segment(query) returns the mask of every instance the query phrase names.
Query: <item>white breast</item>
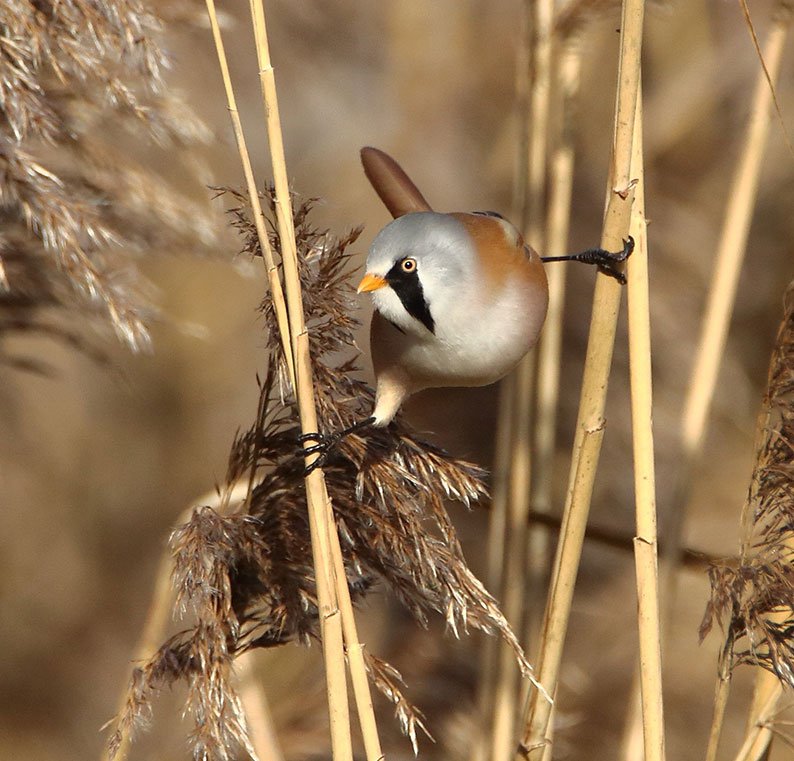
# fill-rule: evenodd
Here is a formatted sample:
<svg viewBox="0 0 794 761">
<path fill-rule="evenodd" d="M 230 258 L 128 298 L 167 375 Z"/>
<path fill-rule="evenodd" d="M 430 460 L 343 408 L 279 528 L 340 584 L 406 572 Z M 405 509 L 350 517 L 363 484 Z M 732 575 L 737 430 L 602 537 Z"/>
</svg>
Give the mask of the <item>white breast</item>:
<svg viewBox="0 0 794 761">
<path fill-rule="evenodd" d="M 372 351 L 376 374 L 391 366 L 399 366 L 410 379 L 409 393 L 430 387 L 481 386 L 495 382 L 508 373 L 534 345 L 540 332 L 545 312 L 545 290 L 523 280 L 506 283 L 494 299 L 487 300 L 484 289 L 471 288 L 453 303 L 447 304 L 443 314 L 436 316 L 436 331 L 402 331 L 378 315 L 373 319 L 372 336 Z M 538 309 L 539 300 L 544 300 L 544 308 Z"/>
</svg>

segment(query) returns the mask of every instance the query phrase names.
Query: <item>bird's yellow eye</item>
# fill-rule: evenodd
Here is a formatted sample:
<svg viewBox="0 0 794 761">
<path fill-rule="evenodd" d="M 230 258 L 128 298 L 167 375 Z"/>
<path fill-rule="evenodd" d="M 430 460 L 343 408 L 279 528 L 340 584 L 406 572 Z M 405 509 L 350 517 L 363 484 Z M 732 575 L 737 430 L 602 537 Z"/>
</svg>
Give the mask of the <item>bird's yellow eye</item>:
<svg viewBox="0 0 794 761">
<path fill-rule="evenodd" d="M 411 258 L 407 258 L 402 261 L 401 266 L 403 271 L 408 272 L 413 272 L 416 268 L 416 263 L 415 259 Z"/>
</svg>

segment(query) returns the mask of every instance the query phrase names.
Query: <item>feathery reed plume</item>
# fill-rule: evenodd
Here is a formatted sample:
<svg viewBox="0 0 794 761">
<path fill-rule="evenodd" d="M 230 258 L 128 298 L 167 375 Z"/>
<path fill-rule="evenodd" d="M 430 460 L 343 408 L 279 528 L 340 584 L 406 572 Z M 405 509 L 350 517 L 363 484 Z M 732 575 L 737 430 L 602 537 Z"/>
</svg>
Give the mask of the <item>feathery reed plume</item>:
<svg viewBox="0 0 794 761">
<path fill-rule="evenodd" d="M 767 386 L 758 423 L 756 462 L 742 515 L 743 533 L 739 563 L 713 566 L 709 573 L 712 590 L 700 629 L 701 640 L 718 622 L 725 635 L 726 642 L 721 655 L 721 668 L 727 679 L 738 664 L 747 663 L 762 667 L 775 674 L 782 683 L 794 688 L 794 495 L 794 474 L 791 467 L 794 429 L 794 282 L 786 292 L 784 318 L 779 330 L 771 361 Z"/>
<path fill-rule="evenodd" d="M 127 704 L 117 720 L 117 734 L 146 715 L 154 690 L 184 677 L 191 686 L 188 707 L 195 717 L 194 749 L 198 757 L 225 759 L 234 742 L 245 742 L 245 728 L 229 676 L 234 657 L 255 647 L 270 647 L 292 641 L 307 642 L 319 636 L 316 589 L 312 563 L 302 460 L 297 457 L 297 412 L 288 386 L 281 382 L 287 375 L 272 301 L 268 293 L 260 307 L 268 330 L 269 369 L 260 383 L 261 400 L 255 425 L 235 439 L 229 461 L 226 484 L 233 485 L 253 471 L 256 483 L 245 511 L 222 516 L 208 507 L 200 508 L 172 536 L 179 607 L 196 613 L 196 625 L 165 643 L 134 675 Z M 483 471 L 419 439 L 399 418 L 388 430 L 375 430 L 346 438 L 323 467 L 343 550 L 347 580 L 353 600 L 359 600 L 379 582 L 388 587 L 422 625 L 433 612 L 442 615 L 456 637 L 470 626 L 500 636 L 510 645 L 525 676 L 531 671 L 516 638 L 493 599 L 467 567 L 443 500 L 450 498 L 469 505 L 484 496 Z M 339 239 L 314 228 L 310 220 L 311 200 L 296 206 L 294 220 L 320 422 L 323 430 L 341 428 L 368 414 L 374 402 L 374 391 L 356 376 L 354 333 L 359 323 L 350 313 L 352 297 L 348 249 L 361 232 L 357 228 Z M 368 654 L 369 676 L 394 707 L 402 727 L 416 748 L 416 730 L 423 727 L 421 714 L 402 696 L 399 673 Z M 249 254 L 261 256 L 247 197 L 238 191 L 226 190 L 237 206 L 230 211 Z M 270 236 L 274 251 L 281 252 L 281 242 L 275 230 Z M 223 689 L 211 688 L 210 678 Z"/>
<path fill-rule="evenodd" d="M 137 0 L 109 0 L 103 3 L 69 0 L 31 4 L 25 0 L 9 0 L 0 6 L 0 106 L 4 117 L 0 130 L 0 223 L 5 231 L 0 251 L 0 285 L 9 295 L 2 306 L 16 318 L 2 323 L 2 335 L 24 328 L 59 336 L 53 322 L 44 322 L 37 307 L 57 306 L 59 314 L 75 311 L 109 322 L 120 337 L 134 349 L 146 344 L 148 337 L 144 322 L 145 306 L 132 288 L 132 253 L 155 246 L 192 248 L 209 243 L 214 236 L 213 228 L 195 223 L 203 218 L 199 205 L 184 197 L 153 170 L 136 163 L 128 146 L 122 150 L 110 136 L 121 127 L 135 140 L 182 148 L 208 139 L 208 131 L 161 81 L 167 60 L 157 41 L 160 21 Z M 34 269 L 41 273 L 38 289 L 30 290 L 22 273 Z M 77 338 L 79 334 L 59 331 L 62 338 Z"/>
</svg>

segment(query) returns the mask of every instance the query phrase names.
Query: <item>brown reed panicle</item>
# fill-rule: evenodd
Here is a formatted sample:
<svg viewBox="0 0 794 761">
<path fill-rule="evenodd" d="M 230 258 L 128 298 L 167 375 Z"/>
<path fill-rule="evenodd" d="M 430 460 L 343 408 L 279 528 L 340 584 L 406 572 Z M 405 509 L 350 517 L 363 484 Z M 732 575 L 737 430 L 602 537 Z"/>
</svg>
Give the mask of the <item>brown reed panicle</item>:
<svg viewBox="0 0 794 761">
<path fill-rule="evenodd" d="M 153 690 L 183 678 L 190 684 L 189 706 L 195 720 L 194 747 L 197 758 L 227 759 L 229 738 L 244 741 L 244 722 L 228 677 L 234 657 L 248 649 L 319 638 L 317 603 L 303 475 L 304 465 L 296 442 L 299 431 L 296 405 L 289 389 L 270 295 L 260 304 L 268 334 L 268 372 L 260 383 L 259 415 L 252 428 L 236 437 L 230 456 L 226 488 L 250 476 L 253 486 L 245 511 L 224 516 L 207 507 L 200 508 L 172 535 L 178 607 L 193 610 L 197 624 L 168 641 L 133 677 L 127 707 L 118 718 L 113 743 L 137 718 L 146 716 Z M 530 668 L 513 632 L 493 599 L 468 568 L 444 503 L 447 498 L 469 505 L 485 496 L 484 471 L 420 439 L 400 418 L 386 430 L 370 429 L 344 439 L 324 467 L 352 597 L 359 601 L 379 582 L 392 591 L 422 626 L 432 613 L 441 614 L 456 637 L 470 626 L 502 637 L 512 647 L 523 672 L 529 675 Z M 360 323 L 351 313 L 354 292 L 348 250 L 362 232 L 357 228 L 339 239 L 312 226 L 310 216 L 313 200 L 296 204 L 295 225 L 319 416 L 323 430 L 330 431 L 368 416 L 374 404 L 374 391 L 356 376 L 358 353 L 353 336 Z M 394 706 L 402 728 L 416 748 L 416 728 L 424 729 L 421 714 L 403 697 L 399 672 L 368 653 L 367 664 L 371 680 Z M 237 206 L 230 211 L 249 255 L 261 256 L 246 195 L 226 189 Z M 276 231 L 271 234 L 274 250 L 281 251 Z"/>
<path fill-rule="evenodd" d="M 187 148 L 209 139 L 209 132 L 161 79 L 168 62 L 158 42 L 160 22 L 140 0 L 58 0 L 6 0 L 0 7 L 0 211 L 4 237 L 0 244 L 0 286 L 7 296 L 2 307 L 15 318 L 2 323 L 0 339 L 17 330 L 37 330 L 56 335 L 55 320 L 45 321 L 34 306 L 57 307 L 59 325 L 66 313 L 93 314 L 93 326 L 107 322 L 128 345 L 138 349 L 149 340 L 143 319 L 147 309 L 134 289 L 134 254 L 152 246 L 194 250 L 215 240 L 214 228 L 195 224 L 203 207 L 182 195 L 153 170 L 134 160 L 135 144 L 152 142 L 184 150 L 186 171 L 198 171 Z M 15 312 L 16 292 L 30 285 L 21 274 L 35 268 L 46 274 L 37 290 L 26 289 L 27 302 Z M 165 3 L 172 12 L 185 0 Z"/>
<path fill-rule="evenodd" d="M 701 639 L 709 632 L 716 620 L 724 630 L 729 646 L 724 652 L 733 652 L 731 669 L 742 662 L 765 667 L 790 687 L 794 687 L 794 467 L 792 463 L 794 451 L 794 281 L 786 292 L 784 318 L 778 333 L 771 361 L 767 388 L 759 420 L 757 457 L 744 510 L 742 547 L 738 564 L 713 566 L 710 571 L 712 591 L 700 629 Z"/>
</svg>

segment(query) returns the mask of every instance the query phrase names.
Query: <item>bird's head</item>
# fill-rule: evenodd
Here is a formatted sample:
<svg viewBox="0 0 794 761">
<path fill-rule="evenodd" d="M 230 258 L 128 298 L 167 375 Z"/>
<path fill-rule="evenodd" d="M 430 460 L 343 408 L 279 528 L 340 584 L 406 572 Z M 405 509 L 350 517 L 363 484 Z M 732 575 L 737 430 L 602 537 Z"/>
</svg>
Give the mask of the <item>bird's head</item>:
<svg viewBox="0 0 794 761">
<path fill-rule="evenodd" d="M 358 293 L 371 292 L 376 309 L 387 319 L 402 330 L 413 333 L 435 332 L 438 319 L 471 285 L 476 273 L 476 263 L 473 241 L 462 224 L 450 215 L 432 212 L 415 212 L 400 217 L 389 224 L 377 235 L 370 249 L 366 265 L 366 273 L 358 287 Z"/>
</svg>

